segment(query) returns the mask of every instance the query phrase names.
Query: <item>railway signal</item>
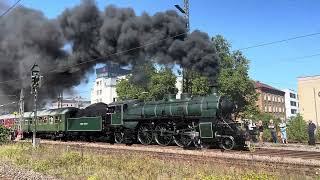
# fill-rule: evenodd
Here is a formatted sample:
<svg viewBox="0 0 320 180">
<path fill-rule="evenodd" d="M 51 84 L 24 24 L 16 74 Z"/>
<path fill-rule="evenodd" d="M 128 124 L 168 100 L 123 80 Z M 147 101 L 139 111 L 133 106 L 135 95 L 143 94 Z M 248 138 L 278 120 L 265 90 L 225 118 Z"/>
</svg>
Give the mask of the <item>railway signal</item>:
<svg viewBox="0 0 320 180">
<path fill-rule="evenodd" d="M 32 143 L 33 147 L 37 147 L 39 143 L 39 140 L 37 139 L 36 138 L 37 118 L 37 99 L 38 89 L 40 88 L 42 76 L 40 74 L 40 69 L 38 65 L 36 64 L 35 63 L 31 69 L 31 94 L 35 95 L 34 96 L 34 118 L 33 123 L 34 127 L 33 132 L 33 138 Z"/>
</svg>

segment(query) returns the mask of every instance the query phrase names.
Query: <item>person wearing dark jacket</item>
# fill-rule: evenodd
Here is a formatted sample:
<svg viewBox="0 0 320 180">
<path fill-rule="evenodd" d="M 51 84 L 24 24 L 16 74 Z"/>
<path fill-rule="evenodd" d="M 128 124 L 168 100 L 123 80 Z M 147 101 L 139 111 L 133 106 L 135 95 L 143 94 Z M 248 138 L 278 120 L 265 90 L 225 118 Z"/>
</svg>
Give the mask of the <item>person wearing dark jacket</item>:
<svg viewBox="0 0 320 180">
<path fill-rule="evenodd" d="M 311 119 L 309 122 L 308 128 L 309 140 L 309 142 L 308 140 L 309 145 L 315 145 L 315 134 L 316 126 L 312 121 Z"/>
</svg>

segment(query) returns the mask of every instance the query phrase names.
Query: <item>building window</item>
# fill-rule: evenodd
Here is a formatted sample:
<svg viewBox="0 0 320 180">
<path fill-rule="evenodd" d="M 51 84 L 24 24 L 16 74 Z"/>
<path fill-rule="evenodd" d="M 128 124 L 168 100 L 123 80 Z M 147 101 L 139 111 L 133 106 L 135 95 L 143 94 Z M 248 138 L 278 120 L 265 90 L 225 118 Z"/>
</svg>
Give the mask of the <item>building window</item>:
<svg viewBox="0 0 320 180">
<path fill-rule="evenodd" d="M 292 93 L 290 93 L 290 98 L 296 99 L 296 95 Z"/>
<path fill-rule="evenodd" d="M 291 114 L 296 114 L 297 112 L 297 110 L 295 109 L 291 109 Z"/>
<path fill-rule="evenodd" d="M 100 90 L 100 96 L 102 94 L 102 90 Z"/>
<path fill-rule="evenodd" d="M 100 97 L 100 102 L 102 102 L 102 99 Z"/>
<path fill-rule="evenodd" d="M 293 101 L 290 101 L 290 105 L 296 107 L 297 105 L 297 103 Z"/>
<path fill-rule="evenodd" d="M 272 108 L 273 107 L 269 106 L 269 112 L 272 112 Z"/>
<path fill-rule="evenodd" d="M 266 102 L 267 98 L 267 94 L 264 94 L 264 99 Z"/>
</svg>

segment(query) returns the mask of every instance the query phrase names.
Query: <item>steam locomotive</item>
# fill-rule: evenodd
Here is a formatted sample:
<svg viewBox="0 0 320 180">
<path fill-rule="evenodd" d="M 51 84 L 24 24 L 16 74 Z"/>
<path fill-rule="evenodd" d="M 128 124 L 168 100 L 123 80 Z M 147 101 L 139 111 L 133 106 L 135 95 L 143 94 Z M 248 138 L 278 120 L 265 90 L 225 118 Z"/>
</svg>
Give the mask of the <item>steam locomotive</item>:
<svg viewBox="0 0 320 180">
<path fill-rule="evenodd" d="M 188 94 L 182 94 L 180 99 L 175 99 L 175 95 L 169 95 L 162 100 L 158 101 L 143 102 L 138 100 L 131 100 L 116 102 L 109 104 L 99 103 L 91 105 L 85 109 L 70 108 L 64 108 L 51 110 L 37 111 L 38 117 L 36 126 L 37 136 L 44 138 L 50 138 L 54 139 L 59 138 L 67 140 L 77 139 L 94 140 L 100 138 L 104 138 L 117 143 L 131 144 L 138 141 L 142 144 L 147 145 L 155 143 L 164 146 L 174 143 L 181 147 L 201 147 L 204 145 L 217 145 L 224 149 L 233 149 L 237 147 L 242 148 L 246 147 L 245 142 L 245 135 L 239 124 L 232 120 L 232 113 L 236 106 L 226 98 L 213 94 L 206 96 L 198 96 L 192 97 Z M 31 137 L 34 126 L 33 112 L 26 112 L 24 116 L 26 120 L 22 123 L 22 127 L 25 137 Z"/>
</svg>

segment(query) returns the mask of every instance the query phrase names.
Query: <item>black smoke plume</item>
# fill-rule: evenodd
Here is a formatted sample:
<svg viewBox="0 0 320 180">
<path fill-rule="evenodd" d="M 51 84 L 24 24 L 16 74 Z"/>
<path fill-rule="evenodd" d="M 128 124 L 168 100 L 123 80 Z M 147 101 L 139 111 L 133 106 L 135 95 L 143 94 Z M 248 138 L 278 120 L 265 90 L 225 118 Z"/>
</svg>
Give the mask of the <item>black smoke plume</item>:
<svg viewBox="0 0 320 180">
<path fill-rule="evenodd" d="M 112 62 L 122 65 L 130 65 L 136 68 L 147 62 L 153 61 L 157 63 L 170 65 L 179 64 L 184 68 L 193 69 L 209 77 L 211 81 L 215 82 L 218 69 L 218 57 L 215 49 L 212 45 L 207 34 L 199 31 L 195 31 L 188 35 L 184 34 L 186 30 L 184 18 L 172 10 L 149 15 L 145 12 L 138 16 L 132 8 L 118 8 L 111 5 L 106 7 L 103 12 L 99 11 L 94 1 L 84 0 L 80 5 L 67 9 L 56 19 L 48 19 L 39 11 L 20 6 L 15 9 L 6 16 L 0 20 L 0 81 L 4 81 L 19 78 L 26 78 L 22 80 L 14 81 L 0 85 L 0 93 L 7 94 L 19 94 L 20 88 L 28 88 L 30 84 L 30 69 L 35 62 L 39 64 L 44 80 L 40 93 L 40 100 L 57 98 L 59 92 L 68 90 L 86 80 L 89 74 L 94 72 L 94 64 Z M 0 8 L 6 6 L 0 3 Z M 33 101 L 28 101 L 29 107 Z M 86 62 L 93 59 L 94 61 Z"/>
</svg>

